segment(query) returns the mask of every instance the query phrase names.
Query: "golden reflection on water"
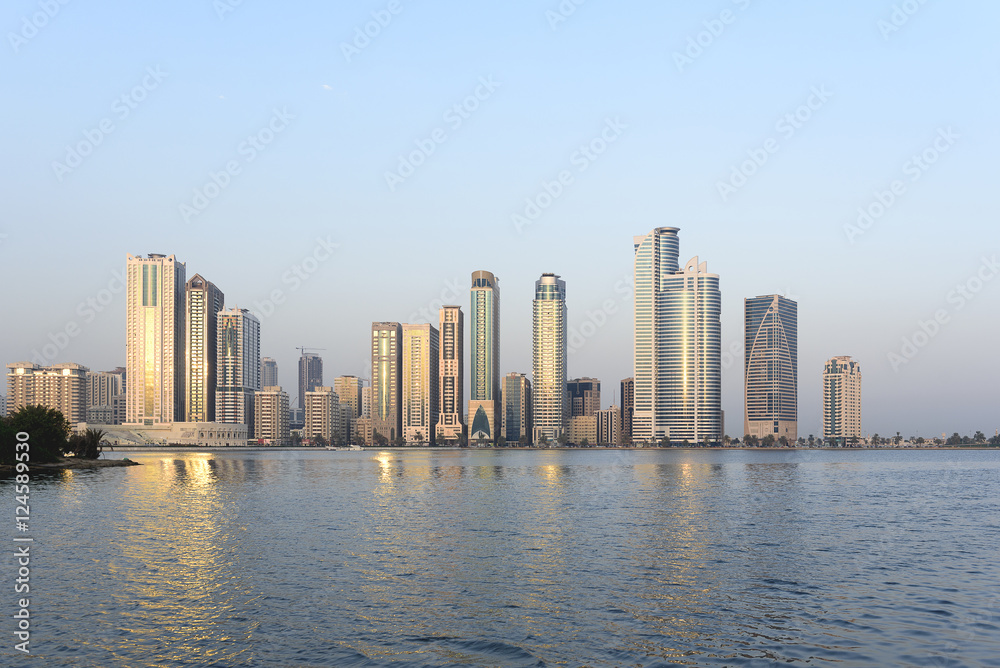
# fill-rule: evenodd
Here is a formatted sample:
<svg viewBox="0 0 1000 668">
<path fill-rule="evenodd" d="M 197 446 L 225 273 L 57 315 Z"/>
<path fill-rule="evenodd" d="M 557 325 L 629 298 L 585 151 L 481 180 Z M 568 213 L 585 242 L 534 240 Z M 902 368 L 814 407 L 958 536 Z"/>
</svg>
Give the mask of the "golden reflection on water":
<svg viewBox="0 0 1000 668">
<path fill-rule="evenodd" d="M 122 627 L 130 632 L 114 649 L 121 654 L 142 653 L 144 647 L 157 646 L 160 660 L 184 663 L 197 656 L 204 663 L 229 663 L 246 650 L 245 642 L 257 623 L 248 623 L 244 638 L 229 637 L 217 622 L 232 619 L 239 603 L 253 597 L 240 589 L 238 567 L 226 558 L 233 551 L 224 544 L 240 538 L 232 533 L 239 530 L 224 520 L 229 512 L 219 488 L 215 461 L 209 453 L 196 453 L 175 457 L 164 457 L 133 470 L 139 481 L 128 488 L 133 492 L 121 500 L 122 515 L 115 544 L 121 550 L 108 566 L 115 589 L 116 608 L 122 611 Z"/>
</svg>

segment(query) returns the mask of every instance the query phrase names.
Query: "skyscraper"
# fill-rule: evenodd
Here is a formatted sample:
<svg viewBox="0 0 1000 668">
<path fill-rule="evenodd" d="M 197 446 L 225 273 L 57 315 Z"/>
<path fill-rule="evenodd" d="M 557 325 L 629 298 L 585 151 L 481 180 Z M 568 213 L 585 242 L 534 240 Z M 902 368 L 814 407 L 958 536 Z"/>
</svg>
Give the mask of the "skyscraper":
<svg viewBox="0 0 1000 668">
<path fill-rule="evenodd" d="M 538 442 L 544 437 L 550 441 L 555 441 L 567 431 L 569 416 L 566 387 L 567 373 L 567 328 L 566 283 L 553 273 L 544 273 L 535 284 L 535 296 L 533 302 L 533 379 L 532 398 L 533 441 Z"/>
<path fill-rule="evenodd" d="M 274 387 L 279 385 L 278 380 L 278 367 L 277 363 L 273 358 L 267 357 L 263 357 L 261 363 L 262 387 Z"/>
<path fill-rule="evenodd" d="M 289 397 L 280 386 L 264 386 L 261 391 L 255 393 L 254 426 L 255 438 L 264 444 L 278 446 L 287 445 L 290 436 L 289 427 Z"/>
<path fill-rule="evenodd" d="M 439 361 L 439 415 L 436 427 L 436 443 L 441 444 L 447 442 L 456 443 L 460 441 L 465 429 L 463 418 L 464 402 L 464 315 L 459 306 L 447 305 L 440 308 L 439 319 L 440 354 Z"/>
<path fill-rule="evenodd" d="M 323 365 L 321 356 L 310 353 L 303 352 L 300 356 L 298 370 L 298 387 L 299 391 L 298 404 L 298 408 L 303 409 L 305 405 L 305 397 L 306 393 L 314 390 L 314 389 L 323 385 Z"/>
<path fill-rule="evenodd" d="M 472 351 L 471 358 L 471 395 L 468 410 L 470 425 L 469 440 L 495 441 L 499 434 L 501 393 L 500 389 L 499 344 L 499 312 L 500 292 L 498 279 L 489 271 L 477 271 L 472 273 L 471 304 Z"/>
<path fill-rule="evenodd" d="M 60 411 L 72 426 L 87 420 L 87 367 L 73 363 L 63 363 L 45 367 L 29 362 L 20 362 L 7 365 L 7 415 L 12 414 L 26 406 L 37 405 Z"/>
<path fill-rule="evenodd" d="M 104 372 L 87 372 L 87 407 L 98 406 L 110 406 L 114 398 L 124 392 L 124 383 L 125 369 L 120 367 L 112 371 Z"/>
<path fill-rule="evenodd" d="M 303 431 L 303 437 L 311 439 L 321 438 L 328 444 L 338 443 L 342 437 L 340 399 L 332 387 L 322 386 L 306 393 L 305 402 L 305 423 Z"/>
<path fill-rule="evenodd" d="M 372 327 L 372 363 L 371 416 L 373 423 L 373 431 L 388 440 L 390 444 L 402 437 L 401 391 L 402 385 L 402 326 L 397 322 L 373 322 Z"/>
<path fill-rule="evenodd" d="M 185 421 L 185 363 L 186 357 L 185 296 L 186 266 L 172 255 L 152 254 L 145 258 L 128 254 L 127 259 L 126 334 L 126 423 L 147 426 Z"/>
<path fill-rule="evenodd" d="M 694 257 L 681 269 L 678 264 L 678 228 L 660 227 L 644 236 L 634 237 L 635 260 L 634 269 L 634 364 L 635 392 L 632 435 L 634 441 L 658 441 L 667 437 L 673 442 L 720 442 L 722 437 L 721 386 L 721 299 L 718 275 L 708 273 L 707 264 Z"/>
<path fill-rule="evenodd" d="M 186 409 L 185 422 L 215 422 L 215 398 L 217 382 L 216 366 L 217 360 L 217 314 L 224 308 L 224 295 L 215 285 L 196 273 L 186 284 L 186 362 L 185 385 Z"/>
<path fill-rule="evenodd" d="M 621 408 L 621 441 L 623 445 L 631 444 L 632 438 L 632 430 L 634 407 L 634 392 L 635 388 L 634 377 L 624 379 L 620 382 L 622 407 Z"/>
<path fill-rule="evenodd" d="M 402 329 L 403 372 L 402 391 L 402 422 L 403 436 L 408 444 L 433 444 L 435 440 L 435 428 L 438 422 L 439 378 L 439 331 L 429 324 L 403 324 Z"/>
<path fill-rule="evenodd" d="M 601 409 L 601 385 L 599 379 L 589 378 L 577 378 L 567 382 L 568 399 L 569 403 L 568 408 L 570 417 L 593 416 Z"/>
<path fill-rule="evenodd" d="M 508 445 L 514 445 L 523 441 L 531 443 L 533 425 L 531 411 L 532 407 L 531 384 L 526 375 L 522 373 L 511 372 L 503 378 L 503 403 L 504 407 L 502 429 L 504 437 Z"/>
<path fill-rule="evenodd" d="M 260 321 L 248 309 L 234 308 L 221 311 L 217 314 L 217 366 L 216 421 L 222 423 L 245 424 L 248 428 L 248 437 L 254 438 L 254 393 L 261 389 L 260 378 Z"/>
<path fill-rule="evenodd" d="M 849 356 L 838 356 L 830 359 L 824 366 L 823 379 L 823 429 L 824 437 L 838 439 L 842 444 L 848 439 L 861 436 L 861 377 L 860 365 Z"/>
<path fill-rule="evenodd" d="M 350 375 L 335 377 L 333 386 L 340 399 L 341 403 L 349 405 L 351 409 L 351 415 L 353 419 L 361 417 L 362 401 L 362 380 L 356 376 Z"/>
<path fill-rule="evenodd" d="M 776 440 L 783 437 L 793 444 L 797 439 L 797 303 L 777 294 L 745 299 L 745 418 L 744 433 L 762 439 L 769 434 Z"/>
</svg>

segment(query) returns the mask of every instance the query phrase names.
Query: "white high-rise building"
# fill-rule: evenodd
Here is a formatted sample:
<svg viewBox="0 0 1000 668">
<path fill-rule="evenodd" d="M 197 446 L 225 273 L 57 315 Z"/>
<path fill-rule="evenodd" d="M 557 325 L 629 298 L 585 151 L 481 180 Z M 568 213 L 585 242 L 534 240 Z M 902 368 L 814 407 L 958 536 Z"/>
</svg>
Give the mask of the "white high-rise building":
<svg viewBox="0 0 1000 668">
<path fill-rule="evenodd" d="M 7 365 L 7 414 L 13 414 L 23 407 L 37 405 L 60 411 L 72 426 L 87 420 L 87 407 L 86 403 L 88 368 L 74 363 L 63 363 L 45 367 L 29 362 L 20 362 Z"/>
<path fill-rule="evenodd" d="M 459 443 L 465 429 L 464 418 L 464 317 L 460 306 L 446 305 L 439 310 L 439 416 L 436 428 L 436 443 L 441 444 L 446 442 Z"/>
<path fill-rule="evenodd" d="M 171 255 L 151 254 L 147 257 L 127 255 L 126 322 L 126 424 L 146 426 L 185 421 L 185 363 L 186 357 L 185 296 L 186 266 Z"/>
<path fill-rule="evenodd" d="M 644 236 L 635 236 L 634 297 L 634 412 L 632 418 L 632 439 L 638 442 L 660 441 L 666 438 L 675 443 L 722 442 L 721 381 L 721 298 L 718 275 L 709 273 L 706 264 L 694 257 L 682 268 L 678 265 L 679 245 L 676 227 L 660 227 Z"/>
<path fill-rule="evenodd" d="M 98 406 L 110 406 L 114 398 L 124 392 L 124 385 L 125 369 L 120 367 L 112 371 L 102 372 L 87 372 L 87 407 Z"/>
<path fill-rule="evenodd" d="M 567 398 L 567 326 L 566 283 L 553 273 L 544 273 L 535 284 L 535 297 L 533 303 L 533 357 L 532 402 L 533 440 L 537 443 L 544 437 L 551 443 L 568 431 L 569 414 Z"/>
<path fill-rule="evenodd" d="M 836 356 L 825 363 L 823 374 L 823 433 L 825 438 L 835 438 L 844 441 L 850 438 L 862 436 L 861 383 L 862 377 L 859 364 L 849 356 Z"/>
<path fill-rule="evenodd" d="M 762 439 L 770 435 L 776 440 L 783 438 L 790 444 L 797 441 L 797 303 L 778 294 L 745 299 L 745 405 L 744 434 Z"/>
<path fill-rule="evenodd" d="M 403 436 L 408 444 L 433 444 L 435 440 L 435 430 L 438 420 L 439 331 L 429 324 L 402 324 L 403 379 L 402 386 L 402 410 Z"/>
<path fill-rule="evenodd" d="M 247 309 L 234 308 L 220 311 L 217 316 L 217 373 L 218 383 L 216 393 L 216 421 L 220 423 L 244 424 L 248 426 L 248 437 L 254 438 L 253 428 L 254 395 L 260 388 L 260 321 Z"/>
<path fill-rule="evenodd" d="M 340 398 L 331 386 L 320 386 L 311 391 L 307 391 L 305 395 L 305 424 L 302 437 L 310 439 L 317 439 L 321 437 L 328 444 L 333 444 L 339 441 L 342 435 Z"/>
<path fill-rule="evenodd" d="M 264 386 L 262 390 L 255 393 L 254 398 L 255 403 L 254 416 L 254 431 L 257 441 L 267 445 L 279 446 L 287 445 L 290 436 L 289 425 L 289 396 L 280 386 Z"/>
</svg>

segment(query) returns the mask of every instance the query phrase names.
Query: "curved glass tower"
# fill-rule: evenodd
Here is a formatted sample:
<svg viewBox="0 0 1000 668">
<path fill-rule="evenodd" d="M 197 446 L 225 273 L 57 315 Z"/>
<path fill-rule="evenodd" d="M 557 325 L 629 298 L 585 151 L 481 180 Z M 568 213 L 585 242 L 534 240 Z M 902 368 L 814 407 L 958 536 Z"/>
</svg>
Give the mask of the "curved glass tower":
<svg viewBox="0 0 1000 668">
<path fill-rule="evenodd" d="M 471 356 L 471 393 L 468 410 L 470 423 L 469 440 L 495 441 L 499 435 L 498 428 L 500 421 L 501 383 L 499 365 L 499 307 L 500 293 L 498 280 L 490 271 L 477 271 L 472 273 L 471 300 L 472 351 Z"/>
<path fill-rule="evenodd" d="M 635 300 L 634 305 L 634 389 L 633 440 L 643 442 L 669 440 L 674 443 L 720 442 L 722 438 L 721 385 L 721 296 L 718 276 L 708 272 L 706 263 L 694 257 L 681 269 L 678 264 L 678 228 L 661 227 L 644 236 L 634 237 L 635 260 L 634 269 Z"/>
<path fill-rule="evenodd" d="M 533 440 L 537 443 L 544 435 L 550 442 L 558 439 L 568 427 L 569 416 L 566 387 L 567 375 L 567 348 L 566 285 L 557 275 L 545 272 L 535 284 L 535 297 L 533 303 L 533 383 L 532 396 Z"/>
<path fill-rule="evenodd" d="M 745 418 L 744 433 L 761 439 L 770 434 L 777 440 L 784 437 L 793 444 L 797 439 L 797 303 L 778 295 L 767 295 L 745 300 Z"/>
</svg>

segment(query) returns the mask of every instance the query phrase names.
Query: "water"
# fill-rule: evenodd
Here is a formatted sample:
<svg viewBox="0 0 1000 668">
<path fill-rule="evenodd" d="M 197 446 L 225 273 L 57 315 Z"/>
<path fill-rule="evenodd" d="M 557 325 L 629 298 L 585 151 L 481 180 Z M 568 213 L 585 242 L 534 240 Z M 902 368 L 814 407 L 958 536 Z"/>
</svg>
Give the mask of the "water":
<svg viewBox="0 0 1000 668">
<path fill-rule="evenodd" d="M 0 623 L 0 665 L 74 666 L 767 666 L 779 663 L 818 666 L 1000 666 L 1000 451 L 410 451 L 319 452 L 129 453 L 145 466 L 61 474 L 32 484 L 32 658 L 13 652 L 13 619 Z M 0 483 L 4 516 L 13 517 L 14 490 L 8 480 Z M 5 548 L 0 579 L 14 581 L 13 547 Z M 12 585 L 2 585 L 4 610 L 14 611 Z"/>
</svg>

